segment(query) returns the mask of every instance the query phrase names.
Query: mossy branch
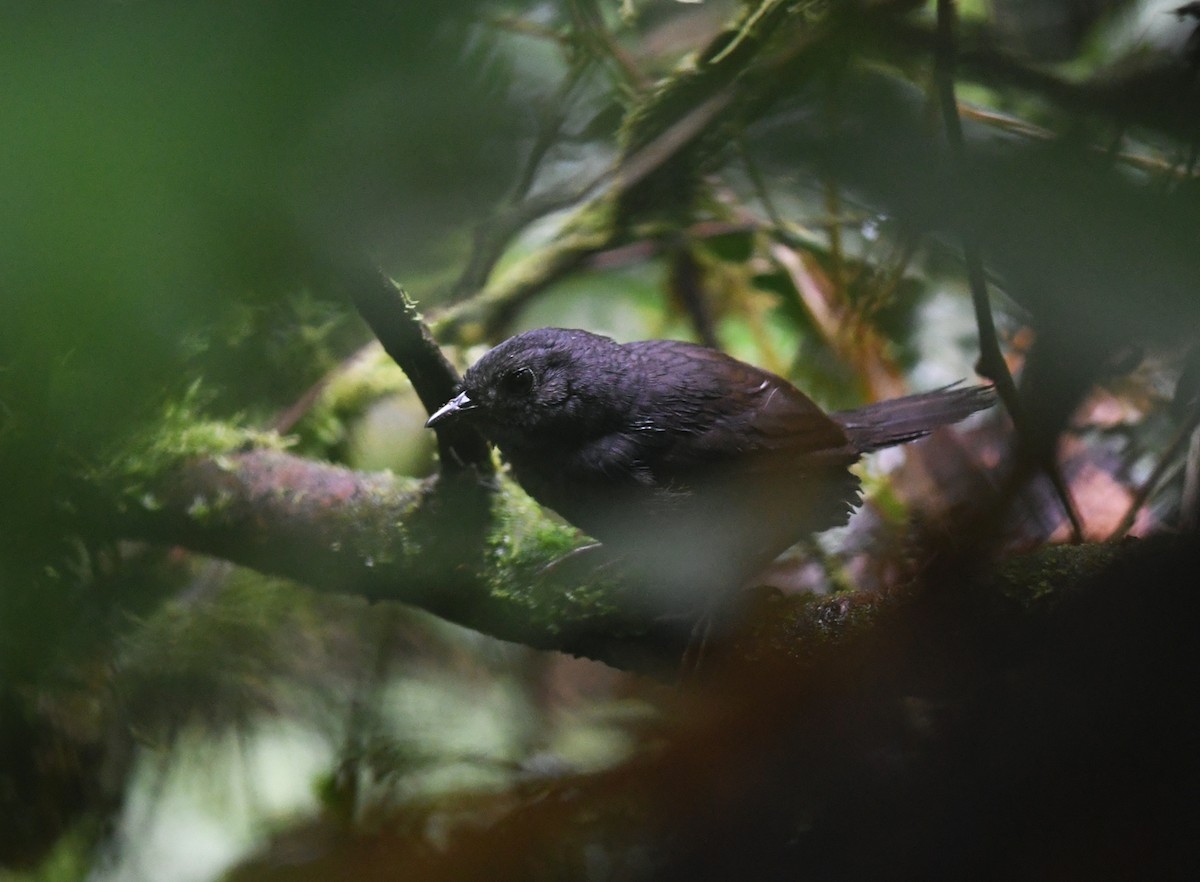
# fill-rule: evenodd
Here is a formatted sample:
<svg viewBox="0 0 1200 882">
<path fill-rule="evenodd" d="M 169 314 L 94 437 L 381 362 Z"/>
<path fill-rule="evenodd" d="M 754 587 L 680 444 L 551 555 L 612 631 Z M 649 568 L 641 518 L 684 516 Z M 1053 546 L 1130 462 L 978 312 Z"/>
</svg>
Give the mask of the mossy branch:
<svg viewBox="0 0 1200 882">
<path fill-rule="evenodd" d="M 443 354 L 406 293 L 377 269 L 364 261 L 343 261 L 329 270 L 326 283 L 335 288 L 343 290 L 388 353 L 405 372 L 427 412 L 431 413 L 456 394 L 459 379 L 457 372 Z M 470 426 L 448 425 L 439 428 L 437 432 L 442 471 L 449 472 L 467 468 L 486 475 L 492 468 L 488 446 L 482 437 Z"/>
<path fill-rule="evenodd" d="M 402 602 L 497 638 L 596 659 L 617 667 L 661 675 L 673 673 L 690 636 L 690 623 L 669 620 L 640 600 L 636 587 L 623 580 L 616 567 L 570 561 L 548 568 L 588 540 L 541 509 L 504 475 L 483 483 L 468 472 L 426 480 L 399 478 L 387 473 L 362 473 L 267 448 L 216 455 L 188 456 L 150 476 L 143 471 L 121 483 L 110 476 L 106 490 L 119 501 L 111 525 L 114 536 L 177 545 L 327 591 Z M 892 604 L 866 597 L 797 598 L 774 595 L 755 621 L 741 652 L 804 656 L 814 645 L 856 630 Z M 1044 563 L 1025 557 L 1008 578 L 990 576 L 985 594 L 1037 610 L 1044 607 L 1043 599 L 1079 581 L 1065 569 L 1061 548 Z M 1083 548 L 1085 571 L 1094 571 L 1095 554 Z"/>
<path fill-rule="evenodd" d="M 123 501 L 112 527 L 116 536 L 173 544 L 307 584 L 315 589 L 403 602 L 493 636 L 539 648 L 595 658 L 615 666 L 651 671 L 674 666 L 683 647 L 678 625 L 666 627 L 625 601 L 629 587 L 603 572 L 570 573 L 577 567 L 545 568 L 587 541 L 574 530 L 552 519 L 505 477 L 485 482 L 466 472 L 425 480 L 399 478 L 387 473 L 362 473 L 273 450 L 252 450 L 183 460 L 152 478 L 140 473 L 126 488 L 112 487 Z"/>
</svg>

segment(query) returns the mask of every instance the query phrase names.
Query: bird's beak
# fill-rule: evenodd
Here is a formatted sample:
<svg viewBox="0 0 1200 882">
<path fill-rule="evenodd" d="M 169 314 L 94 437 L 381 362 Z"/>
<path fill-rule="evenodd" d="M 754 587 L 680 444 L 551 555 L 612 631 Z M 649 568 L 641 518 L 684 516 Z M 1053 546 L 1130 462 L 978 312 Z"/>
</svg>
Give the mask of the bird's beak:
<svg viewBox="0 0 1200 882">
<path fill-rule="evenodd" d="M 478 408 L 478 403 L 471 400 L 466 391 L 460 393 L 432 414 L 425 423 L 426 428 L 431 428 L 443 423 L 460 414 Z"/>
</svg>

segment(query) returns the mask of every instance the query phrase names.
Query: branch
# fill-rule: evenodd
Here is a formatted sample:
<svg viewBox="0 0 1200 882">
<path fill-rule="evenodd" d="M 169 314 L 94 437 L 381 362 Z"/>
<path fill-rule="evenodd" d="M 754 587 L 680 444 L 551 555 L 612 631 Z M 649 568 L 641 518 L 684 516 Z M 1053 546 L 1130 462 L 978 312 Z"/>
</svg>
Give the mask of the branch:
<svg viewBox="0 0 1200 882">
<path fill-rule="evenodd" d="M 483 483 L 469 470 L 426 480 L 400 478 L 384 473 L 362 473 L 273 450 L 258 449 L 234 453 L 133 460 L 125 472 L 95 478 L 96 502 L 108 501 L 111 537 L 178 546 L 308 585 L 315 590 L 402 602 L 482 633 L 535 648 L 591 658 L 619 668 L 672 678 L 691 636 L 691 620 L 664 617 L 611 563 L 578 566 L 566 557 L 587 539 L 547 514 L 504 476 Z M 887 622 L 886 614 L 907 596 L 926 596 L 902 591 L 891 599 L 861 594 L 824 596 L 767 594 L 718 649 L 747 662 L 767 652 L 803 662 L 818 647 Z M 1087 570 L 1116 553 L 1112 545 L 1057 548 L 994 568 L 964 536 L 976 533 L 969 527 L 954 534 L 958 552 L 930 554 L 938 564 L 921 577 L 928 588 L 944 585 L 955 598 L 980 576 L 1001 580 L 995 589 L 1036 615 L 1043 602 L 1076 583 L 1075 564 Z"/>
<path fill-rule="evenodd" d="M 980 341 L 979 372 L 993 382 L 1028 450 L 1038 452 L 1045 446 L 1030 440 L 1033 432 L 1020 401 L 1017 389 L 1001 351 L 991 311 L 982 252 L 970 213 L 959 208 L 963 252 Z M 957 18 L 954 0 L 937 0 L 937 28 L 940 41 L 936 55 L 935 75 L 945 134 L 950 145 L 950 168 L 954 179 L 951 196 L 960 200 L 966 179 L 965 144 L 955 91 L 954 79 L 957 52 L 956 35 Z M 1037 464 L 1048 477 L 1070 523 L 1075 543 L 1082 541 L 1083 528 L 1070 492 L 1050 452 L 1049 456 L 1040 456 Z"/>
<path fill-rule="evenodd" d="M 107 487 L 107 495 L 123 502 L 111 524 L 114 536 L 181 546 L 263 572 L 296 580 L 317 590 L 358 595 L 371 600 L 394 600 L 416 606 L 450 621 L 505 640 L 596 659 L 617 667 L 664 673 L 675 669 L 687 638 L 686 627 L 657 620 L 657 614 L 636 602 L 636 589 L 603 570 L 548 566 L 585 542 L 573 529 L 551 519 L 507 479 L 483 482 L 466 470 L 423 481 L 378 473 L 361 473 L 271 449 L 186 459 L 150 478 L 140 475 L 126 487 Z"/>
<path fill-rule="evenodd" d="M 366 263 L 343 262 L 330 269 L 327 281 L 331 286 L 344 291 L 387 352 L 405 372 L 427 412 L 431 413 L 455 395 L 460 378 L 455 369 L 445 357 L 422 321 L 415 305 L 400 288 L 378 270 Z M 450 424 L 437 428 L 441 466 L 444 472 L 470 467 L 483 474 L 491 474 L 492 466 L 489 449 L 483 438 L 469 426 Z"/>
<path fill-rule="evenodd" d="M 622 152 L 614 168 L 575 191 L 579 199 L 587 199 L 555 241 L 488 283 L 477 294 L 452 306 L 433 322 L 439 339 L 468 340 L 490 339 L 503 330 L 524 304 L 602 250 L 626 243 L 634 223 L 660 217 L 690 218 L 701 171 L 725 149 L 726 134 L 721 121 L 740 108 L 737 100 L 741 95 L 731 84 L 762 48 L 765 39 L 788 18 L 795 5 L 776 0 L 766 0 L 758 7 L 747 8 L 733 31 L 722 35 L 697 66 L 685 67 L 650 92 L 641 95 L 622 123 Z M 818 5 L 809 0 L 803 6 Z"/>
<path fill-rule="evenodd" d="M 568 275 L 589 257 L 605 247 L 612 239 L 606 231 L 591 233 L 569 233 L 526 258 L 500 278 L 491 281 L 474 296 L 453 305 L 432 320 L 434 332 L 440 339 L 475 342 L 481 339 L 489 339 L 504 330 L 524 305 L 553 284 Z"/>
</svg>

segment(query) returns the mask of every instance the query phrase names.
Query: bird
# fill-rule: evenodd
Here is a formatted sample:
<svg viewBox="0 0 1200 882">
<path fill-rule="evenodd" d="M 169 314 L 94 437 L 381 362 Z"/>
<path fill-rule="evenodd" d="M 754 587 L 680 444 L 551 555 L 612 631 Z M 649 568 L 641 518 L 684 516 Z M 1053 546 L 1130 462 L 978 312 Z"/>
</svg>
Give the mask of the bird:
<svg viewBox="0 0 1200 882">
<path fill-rule="evenodd" d="M 665 610 L 716 595 L 724 597 L 803 537 L 845 523 L 861 501 L 859 480 L 849 469 L 863 454 L 914 440 L 994 404 L 996 394 L 990 385 L 949 387 L 828 414 L 786 379 L 711 348 L 675 340 L 650 340 L 624 343 L 580 329 L 544 328 L 517 334 L 491 349 L 466 371 L 457 394 L 427 418 L 428 428 L 465 420 L 500 451 L 521 487 L 533 498 L 600 543 L 647 587 Z"/>
</svg>

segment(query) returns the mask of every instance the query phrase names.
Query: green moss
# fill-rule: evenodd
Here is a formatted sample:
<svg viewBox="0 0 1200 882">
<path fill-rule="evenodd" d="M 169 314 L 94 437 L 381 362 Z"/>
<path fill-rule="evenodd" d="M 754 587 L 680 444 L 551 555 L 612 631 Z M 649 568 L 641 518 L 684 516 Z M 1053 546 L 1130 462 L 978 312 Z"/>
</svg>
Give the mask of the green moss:
<svg viewBox="0 0 1200 882">
<path fill-rule="evenodd" d="M 224 515 L 234 503 L 234 498 L 228 492 L 220 491 L 214 497 L 202 496 L 196 496 L 188 507 L 187 516 L 200 525 L 215 525 L 221 522 Z"/>
<path fill-rule="evenodd" d="M 1120 545 L 1095 543 L 1091 544 L 1047 546 L 1031 553 L 1006 560 L 996 571 L 990 581 L 993 588 L 1002 596 L 1030 608 L 1039 608 L 1062 599 L 1075 587 L 1088 581 L 1109 566 L 1120 555 Z"/>
<path fill-rule="evenodd" d="M 249 718 L 271 704 L 276 681 L 299 665 L 296 644 L 318 645 L 329 626 L 327 614 L 314 600 L 314 595 L 285 580 L 265 576 L 247 569 L 233 568 L 224 584 L 198 604 L 193 598 L 165 602 L 126 633 L 117 646 L 116 677 L 129 718 L 141 737 L 154 742 L 167 737 L 181 722 L 190 721 L 213 727 Z M 193 564 L 197 573 L 224 565 L 199 560 Z"/>
<path fill-rule="evenodd" d="M 506 475 L 501 475 L 492 503 L 492 525 L 486 539 L 486 552 L 490 564 L 486 569 L 489 590 L 495 598 L 502 599 L 539 627 L 555 633 L 560 622 L 568 621 L 575 625 L 585 619 L 608 617 L 617 612 L 615 600 L 618 596 L 616 579 L 588 568 L 585 577 L 564 558 L 592 541 L 574 528 L 550 516 L 513 481 Z"/>
<path fill-rule="evenodd" d="M 903 524 L 907 522 L 910 513 L 904 501 L 895 493 L 895 486 L 890 475 L 882 474 L 859 463 L 851 469 L 860 478 L 862 485 L 862 497 L 864 501 L 869 500 L 876 510 L 880 514 L 891 524 Z"/>
<path fill-rule="evenodd" d="M 119 496 L 128 504 L 154 510 L 160 503 L 148 489 L 150 483 L 183 461 L 204 457 L 215 458 L 220 464 L 222 456 L 245 448 L 286 450 L 292 442 L 275 432 L 243 427 L 231 422 L 207 420 L 201 415 L 206 398 L 199 383 L 194 383 L 181 400 L 169 402 L 163 409 L 160 417 L 149 426 L 131 435 L 107 461 L 88 476 L 101 485 L 116 486 Z M 195 514 L 212 513 L 213 501 L 199 501 Z"/>
<path fill-rule="evenodd" d="M 843 644 L 865 634 L 877 625 L 880 615 L 893 605 L 878 597 L 850 591 L 827 596 L 808 594 L 785 595 L 775 592 L 760 598 L 752 616 L 753 625 L 741 642 L 741 652 L 747 659 L 784 658 L 806 662 L 833 646 Z"/>
<path fill-rule="evenodd" d="M 103 824 L 94 819 L 85 818 L 57 839 L 45 856 L 35 868 L 19 870 L 0 868 L 0 882 L 63 882 L 88 878 L 93 865 L 97 840 L 101 840 Z"/>
<path fill-rule="evenodd" d="M 323 452 L 344 444 L 349 434 L 347 423 L 365 413 L 372 404 L 390 395 L 412 392 L 411 382 L 398 365 L 386 354 L 378 343 L 372 343 L 341 370 L 334 373 L 310 410 L 296 427 L 303 448 Z"/>
<path fill-rule="evenodd" d="M 489 551 L 499 559 L 506 557 L 512 562 L 529 561 L 543 565 L 552 559 L 571 550 L 580 544 L 579 533 L 572 527 L 547 517 L 545 511 L 515 482 L 505 476 L 500 481 L 494 498 L 493 511 L 494 527 L 488 537 Z"/>
<path fill-rule="evenodd" d="M 486 538 L 486 555 L 494 564 L 493 591 L 502 594 L 510 592 L 509 586 L 518 584 L 579 544 L 579 535 L 572 527 L 554 521 L 512 480 L 504 475 L 499 481 L 492 503 L 492 526 Z"/>
</svg>

